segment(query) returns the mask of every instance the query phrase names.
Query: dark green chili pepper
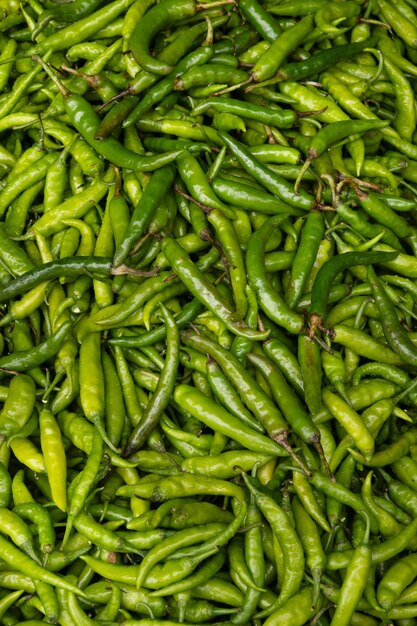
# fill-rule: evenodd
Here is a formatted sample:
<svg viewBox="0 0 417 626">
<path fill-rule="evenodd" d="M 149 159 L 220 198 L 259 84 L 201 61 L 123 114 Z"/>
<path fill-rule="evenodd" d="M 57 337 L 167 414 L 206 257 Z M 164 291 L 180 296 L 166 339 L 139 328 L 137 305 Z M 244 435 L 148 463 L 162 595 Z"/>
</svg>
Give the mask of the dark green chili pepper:
<svg viewBox="0 0 417 626">
<path fill-rule="evenodd" d="M 243 403 L 238 393 L 226 376 L 217 362 L 213 358 L 209 358 L 207 364 L 207 378 L 213 393 L 220 403 L 231 413 L 240 419 L 248 426 L 263 433 L 263 428 L 251 415 Z"/>
<path fill-rule="evenodd" d="M 112 269 L 112 262 L 110 258 L 102 257 L 88 257 L 76 256 L 52 261 L 45 263 L 38 267 L 28 269 L 17 279 L 0 289 L 0 302 L 6 302 L 8 300 L 28 291 L 39 284 L 52 279 L 60 277 L 76 277 L 82 274 L 90 275 L 95 274 L 103 276 L 108 276 L 125 272 L 123 267 L 116 269 Z M 128 273 L 133 270 L 125 268 Z"/>
<path fill-rule="evenodd" d="M 246 371 L 244 367 L 231 353 L 217 345 L 209 339 L 199 335 L 189 333 L 183 335 L 183 339 L 186 344 L 197 348 L 206 352 L 219 363 L 225 373 L 240 392 L 244 401 L 248 407 L 255 415 L 270 437 L 282 445 L 291 454 L 291 449 L 287 444 L 288 426 L 286 422 L 278 408 L 256 382 L 252 376 Z"/>
<path fill-rule="evenodd" d="M 263 552 L 262 531 L 261 527 L 262 515 L 255 501 L 255 497 L 251 493 L 248 511 L 245 520 L 247 528 L 244 538 L 244 555 L 249 571 L 257 585 L 261 588 L 265 583 L 265 572 L 266 566 Z M 246 623 L 258 605 L 261 596 L 261 592 L 255 589 L 248 587 L 245 594 L 240 613 L 232 618 L 233 623 L 238 624 Z"/>
<path fill-rule="evenodd" d="M 371 265 L 368 269 L 368 279 L 371 285 L 372 293 L 380 313 L 380 318 L 388 344 L 397 355 L 405 362 L 414 365 L 417 363 L 417 354 L 416 349 L 400 322 L 397 312 L 391 300 L 388 296 L 381 282 L 376 275 L 374 270 Z"/>
<path fill-rule="evenodd" d="M 179 360 L 179 332 L 175 321 L 165 307 L 161 306 L 162 315 L 167 331 L 167 351 L 164 366 L 158 381 L 157 387 L 140 421 L 135 427 L 123 451 L 123 456 L 128 457 L 142 447 L 147 438 L 158 422 L 162 412 L 165 410 L 169 403 L 172 392 L 174 388 Z"/>
<path fill-rule="evenodd" d="M 179 61 L 174 70 L 167 76 L 158 81 L 144 96 L 141 100 L 135 107 L 129 115 L 123 125 L 125 127 L 134 123 L 142 117 L 141 116 L 173 91 L 174 82 L 177 77 L 190 69 L 195 65 L 200 65 L 210 60 L 215 53 L 215 49 L 213 45 L 202 45 L 191 52 Z"/>
<path fill-rule="evenodd" d="M 288 346 L 282 341 L 273 338 L 267 340 L 263 345 L 263 349 L 268 357 L 276 366 L 280 368 L 287 381 L 300 398 L 304 397 L 304 384 L 299 362 L 296 356 L 289 346 Z"/>
<path fill-rule="evenodd" d="M 256 0 L 239 0 L 239 9 L 243 15 L 261 36 L 263 38 L 272 43 L 282 32 L 282 29 L 276 19 Z"/>
<path fill-rule="evenodd" d="M 273 397 L 281 410 L 292 431 L 300 437 L 305 443 L 313 445 L 316 449 L 325 466 L 327 466 L 320 440 L 321 440 L 320 432 L 313 422 L 309 414 L 304 408 L 302 403 L 286 382 L 285 378 L 278 368 L 273 365 L 269 360 L 260 354 L 248 354 L 248 360 L 256 366 L 262 373 L 270 385 Z"/>
<path fill-rule="evenodd" d="M 266 338 L 268 331 L 263 332 L 251 329 L 242 322 L 234 321 L 234 311 L 230 306 L 222 297 L 220 293 L 204 275 L 198 269 L 192 262 L 189 256 L 172 237 L 166 237 L 162 242 L 162 250 L 169 261 L 172 268 L 193 295 L 216 315 L 234 334 L 256 340 L 261 340 Z"/>
<path fill-rule="evenodd" d="M 248 172 L 269 191 L 285 202 L 294 207 L 307 210 L 312 209 L 315 203 L 314 199 L 310 194 L 303 190 L 297 194 L 290 183 L 263 164 L 255 157 L 251 153 L 243 144 L 239 142 L 223 131 L 219 131 L 219 135 L 222 140 L 232 152 L 238 160 L 241 166 Z"/>
<path fill-rule="evenodd" d="M 200 165 L 196 157 L 186 151 L 177 159 L 178 172 L 181 178 L 194 200 L 204 205 L 210 209 L 217 209 L 223 212 L 227 216 L 233 219 L 235 215 L 232 209 L 220 201 L 212 190 Z"/>
<path fill-rule="evenodd" d="M 259 122 L 280 128 L 291 128 L 295 123 L 299 116 L 295 111 L 276 109 L 271 109 L 247 102 L 241 102 L 238 100 L 221 96 L 206 99 L 196 105 L 193 110 L 193 115 L 198 115 L 210 109 L 221 112 L 231 113 L 247 119 L 253 119 Z"/>
<path fill-rule="evenodd" d="M 326 560 L 326 556 L 323 548 L 321 542 L 319 531 L 316 524 L 308 514 L 297 497 L 292 500 L 292 505 L 296 527 L 298 533 L 306 555 L 306 564 L 313 578 L 314 586 L 313 606 L 317 605 L 320 592 L 320 581 L 325 570 Z"/>
<path fill-rule="evenodd" d="M 82 471 L 78 476 L 72 490 L 71 497 L 69 497 L 69 502 L 67 522 L 64 535 L 61 546 L 65 546 L 70 536 L 73 526 L 73 522 L 84 506 L 90 490 L 96 481 L 103 455 L 103 442 L 100 434 L 97 428 L 93 425 L 93 430 L 92 447 L 91 452 L 84 466 Z"/>
<path fill-rule="evenodd" d="M 248 301 L 246 293 L 247 282 L 246 281 L 246 271 L 243 253 L 237 235 L 237 231 L 233 221 L 228 219 L 223 213 L 217 209 L 213 209 L 208 213 L 207 220 L 214 228 L 217 240 L 221 247 L 227 270 L 236 309 L 235 316 L 237 320 L 244 319 L 248 308 Z"/>
<path fill-rule="evenodd" d="M 149 47 L 153 38 L 158 32 L 168 27 L 185 18 L 193 17 L 200 10 L 206 8 L 206 5 L 200 5 L 192 0 L 182 0 L 178 2 L 174 0 L 168 0 L 167 4 L 162 7 L 158 4 L 150 8 L 137 23 L 130 37 L 130 45 L 133 53 L 136 59 L 142 68 L 155 74 L 168 74 L 174 69 L 172 65 L 161 61 L 152 56 L 149 51 Z"/>
<path fill-rule="evenodd" d="M 367 192 L 362 192 L 358 194 L 358 199 L 364 211 L 370 215 L 370 217 L 380 224 L 389 228 L 400 238 L 405 238 L 411 234 L 410 227 L 404 218 L 396 213 L 393 209 L 386 205 L 384 201 L 377 196 L 371 191 Z"/>
<path fill-rule="evenodd" d="M 324 221 L 323 214 L 312 210 L 308 215 L 302 229 L 301 234 L 300 242 L 292 264 L 290 279 L 285 294 L 285 299 L 290 308 L 295 309 L 300 298 L 303 293 L 304 287 L 316 259 L 320 243 L 324 234 Z"/>
<path fill-rule="evenodd" d="M 48 8 L 39 15 L 37 28 L 32 33 L 32 40 L 35 41 L 37 37 L 45 28 L 52 19 L 59 22 L 73 22 L 90 15 L 92 13 L 102 4 L 102 0 L 74 0 L 69 7 L 65 4 L 51 3 L 50 2 Z"/>
<path fill-rule="evenodd" d="M 73 125 L 85 140 L 95 149 L 98 154 L 107 159 L 116 166 L 138 171 L 152 171 L 169 163 L 182 153 L 180 151 L 154 156 L 147 156 L 139 155 L 123 146 L 119 141 L 112 137 L 108 137 L 102 140 L 97 140 L 95 137 L 100 125 L 100 119 L 92 106 L 83 96 L 69 92 L 56 78 L 45 64 L 39 57 L 35 57 L 55 82 L 57 82 L 59 88 L 64 98 L 66 112 L 70 118 Z"/>
<path fill-rule="evenodd" d="M 49 359 L 57 353 L 60 347 L 67 336 L 72 326 L 71 321 L 66 321 L 51 335 L 42 343 L 35 347 L 26 351 L 16 352 L 6 356 L 0 357 L 0 369 L 7 370 L 13 370 L 23 372 L 33 367 L 40 365 Z"/>
<path fill-rule="evenodd" d="M 367 509 L 360 495 L 352 492 L 339 481 L 335 482 L 328 476 L 319 470 L 314 470 L 311 480 L 313 486 L 319 491 L 331 498 L 353 509 L 360 514 L 365 513 L 371 518 L 371 528 L 372 532 L 377 532 L 377 523 L 373 516 Z"/>
<path fill-rule="evenodd" d="M 391 256 L 382 255 L 378 252 L 347 252 L 334 257 L 320 268 L 313 285 L 311 300 L 311 304 L 309 309 L 310 325 L 310 332 L 312 336 L 318 326 L 320 328 L 325 320 L 326 308 L 330 289 L 333 281 L 339 273 L 353 266 L 390 261 L 396 257 L 398 253 L 387 253 Z"/>
<path fill-rule="evenodd" d="M 248 243 L 246 255 L 246 266 L 250 285 L 257 296 L 260 307 L 269 318 L 277 324 L 292 333 L 299 334 L 304 326 L 304 321 L 301 315 L 291 310 L 282 297 L 275 290 L 268 279 L 265 265 L 263 260 L 265 247 L 271 233 L 271 228 L 283 222 L 285 218 L 282 214 L 268 219 L 260 228 L 253 232 Z"/>
<path fill-rule="evenodd" d="M 162 340 L 166 337 L 166 328 L 163 324 L 162 326 L 140 334 L 108 338 L 108 343 L 111 345 L 119 346 L 123 348 L 137 348 L 144 347 L 148 345 L 152 345 Z M 179 329 L 181 329 L 187 326 L 189 322 L 193 321 L 204 309 L 203 305 L 196 297 L 183 307 L 182 311 L 174 316 L 174 319 Z"/>
<path fill-rule="evenodd" d="M 363 42 L 349 43 L 336 46 L 321 51 L 304 60 L 293 62 L 282 66 L 278 71 L 266 84 L 283 81 L 300 81 L 315 76 L 324 70 L 332 66 L 336 63 L 353 57 L 361 52 L 366 48 L 375 46 L 376 38 L 370 38 Z"/>
<path fill-rule="evenodd" d="M 287 29 L 276 38 L 268 49 L 257 59 L 251 72 L 251 78 L 257 82 L 264 81 L 270 78 L 274 75 L 290 53 L 302 43 L 311 30 L 313 25 L 313 17 L 309 14 L 298 21 L 291 27 Z"/>
<path fill-rule="evenodd" d="M 370 239 L 382 233 L 381 240 L 383 242 L 402 252 L 404 252 L 403 246 L 398 238 L 390 228 L 386 226 L 384 228 L 367 220 L 365 215 L 361 213 L 358 209 L 351 208 L 348 204 L 342 203 L 337 206 L 336 210 L 343 220 L 355 230 Z"/>
<path fill-rule="evenodd" d="M 128 228 L 123 237 L 117 246 L 113 260 L 113 265 L 117 267 L 122 264 L 128 255 L 132 253 L 132 248 L 137 241 L 142 237 L 156 210 L 172 183 L 174 178 L 174 172 L 173 168 L 169 166 L 165 166 L 154 172 L 131 216 Z"/>
<path fill-rule="evenodd" d="M 329 124 L 323 127 L 315 134 L 310 143 L 305 164 L 301 170 L 295 186 L 296 190 L 302 178 L 313 160 L 321 156 L 325 151 L 329 149 L 332 144 L 337 144 L 348 138 L 363 134 L 368 131 L 383 128 L 389 125 L 386 121 L 377 119 L 369 120 L 355 120 L 337 121 L 332 124 Z"/>
</svg>

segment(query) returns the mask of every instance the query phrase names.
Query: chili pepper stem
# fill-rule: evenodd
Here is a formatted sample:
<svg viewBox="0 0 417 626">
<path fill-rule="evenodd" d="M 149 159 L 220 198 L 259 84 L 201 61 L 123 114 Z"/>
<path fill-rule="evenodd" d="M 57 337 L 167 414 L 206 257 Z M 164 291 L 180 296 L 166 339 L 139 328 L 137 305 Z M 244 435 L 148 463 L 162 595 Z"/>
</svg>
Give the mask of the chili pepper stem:
<svg viewBox="0 0 417 626">
<path fill-rule="evenodd" d="M 303 177 L 305 173 L 306 173 L 310 166 L 312 159 L 311 157 L 308 157 L 304 163 L 296 179 L 294 186 L 294 192 L 297 193 Z"/>
<path fill-rule="evenodd" d="M 145 277 L 150 277 L 158 275 L 161 269 L 157 266 L 152 270 L 147 271 L 138 269 L 132 268 L 123 263 L 116 267 L 112 267 L 110 273 L 115 276 L 124 275 L 128 275 Z"/>
<path fill-rule="evenodd" d="M 255 83 L 254 84 L 255 79 L 255 75 L 251 75 L 251 82 L 254 83 L 245 89 L 245 93 L 248 93 L 255 90 L 259 88 L 268 87 L 266 86 L 274 85 L 283 80 L 283 78 L 278 77 L 274 77 L 270 79 L 263 81 Z"/>
<path fill-rule="evenodd" d="M 312 619 L 310 622 L 310 626 L 316 626 L 326 611 L 334 605 L 330 604 L 326 604 L 325 606 L 321 608 L 318 612 Z"/>
<path fill-rule="evenodd" d="M 329 477 L 333 482 L 336 482 L 336 479 L 330 467 L 324 452 L 320 439 L 315 439 L 317 440 L 312 441 L 312 444 L 316 450 L 319 456 L 321 462 L 325 471 Z"/>
<path fill-rule="evenodd" d="M 250 78 L 246 80 L 228 87 L 215 92 L 210 95 L 214 96 L 218 96 L 226 94 L 238 89 L 252 82 L 253 80 L 251 77 Z"/>
<path fill-rule="evenodd" d="M 113 102 L 117 102 L 127 96 L 131 95 L 131 90 L 128 88 L 116 94 L 107 100 L 96 108 L 96 112 L 99 113 L 103 110 L 109 105 L 115 103 Z"/>
<path fill-rule="evenodd" d="M 288 441 L 288 432 L 282 431 L 282 432 L 274 436 L 273 439 L 287 451 L 290 456 L 303 472 L 304 472 L 310 479 L 312 475 L 310 471 L 306 465 L 294 451 Z"/>
<path fill-rule="evenodd" d="M 192 202 L 206 213 L 210 213 L 213 209 L 209 206 L 200 202 L 192 197 L 191 195 L 186 193 L 179 185 L 174 185 L 174 188 L 176 192 L 189 201 Z"/>
<path fill-rule="evenodd" d="M 42 396 L 42 402 L 46 402 L 50 394 L 59 382 L 63 377 L 64 376 L 64 372 L 57 372 L 54 378 Z"/>
<path fill-rule="evenodd" d="M 44 70 L 55 84 L 64 98 L 68 98 L 70 96 L 70 92 L 66 88 L 51 69 L 49 65 L 37 54 L 32 55 L 32 60 L 37 62 L 41 65 Z"/>
<path fill-rule="evenodd" d="M 13 316 L 11 313 L 7 313 L 0 321 L 0 327 L 6 326 L 12 322 L 13 320 Z"/>
<path fill-rule="evenodd" d="M 332 336 L 332 331 L 324 326 L 323 327 L 322 320 L 322 316 L 315 314 L 311 314 L 309 321 L 309 328 L 308 335 L 311 340 L 316 340 L 317 338 L 316 334 L 315 334 L 318 329 L 327 335 Z"/>
<path fill-rule="evenodd" d="M 297 118 L 301 118 L 308 117 L 315 115 L 319 115 L 323 113 L 327 110 L 328 107 L 322 107 L 321 109 L 306 111 L 298 111 L 296 112 L 297 116 Z"/>
</svg>

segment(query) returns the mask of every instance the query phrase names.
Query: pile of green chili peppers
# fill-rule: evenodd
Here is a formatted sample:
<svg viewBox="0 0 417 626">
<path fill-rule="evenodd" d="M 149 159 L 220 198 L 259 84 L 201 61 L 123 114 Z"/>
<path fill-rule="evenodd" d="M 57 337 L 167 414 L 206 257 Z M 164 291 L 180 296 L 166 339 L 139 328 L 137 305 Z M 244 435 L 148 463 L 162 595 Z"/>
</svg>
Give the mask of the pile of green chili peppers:
<svg viewBox="0 0 417 626">
<path fill-rule="evenodd" d="M 137 0 L 0 0 L 0 617 L 1 625 L 122 626 L 234 626 L 417 626 L 417 168 L 417 0 Z"/>
</svg>

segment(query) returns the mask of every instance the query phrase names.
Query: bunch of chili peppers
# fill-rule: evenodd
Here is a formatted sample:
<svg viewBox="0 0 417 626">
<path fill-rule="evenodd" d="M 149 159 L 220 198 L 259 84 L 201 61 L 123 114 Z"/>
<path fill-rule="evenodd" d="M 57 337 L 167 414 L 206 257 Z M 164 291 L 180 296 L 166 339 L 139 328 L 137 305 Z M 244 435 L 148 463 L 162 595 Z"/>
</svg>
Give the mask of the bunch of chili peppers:
<svg viewBox="0 0 417 626">
<path fill-rule="evenodd" d="M 417 121 L 417 0 L 160 0 L 72 0 L 0 1 L 0 593 L 0 621 L 4 626 L 54 624 L 73 626 L 241 625 L 246 626 L 411 626 L 417 624 L 417 226 Z"/>
</svg>

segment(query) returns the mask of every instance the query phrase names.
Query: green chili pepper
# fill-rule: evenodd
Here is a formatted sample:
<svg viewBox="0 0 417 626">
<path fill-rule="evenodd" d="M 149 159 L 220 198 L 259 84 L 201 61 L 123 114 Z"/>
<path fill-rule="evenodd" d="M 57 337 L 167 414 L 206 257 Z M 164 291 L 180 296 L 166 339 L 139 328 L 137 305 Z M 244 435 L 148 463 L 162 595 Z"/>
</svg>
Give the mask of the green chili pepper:
<svg viewBox="0 0 417 626">
<path fill-rule="evenodd" d="M 368 264 L 388 261 L 396 257 L 390 256 L 391 257 L 382 256 L 377 252 L 366 252 L 362 253 L 349 252 L 334 257 L 320 268 L 313 285 L 311 303 L 309 311 L 310 319 L 310 330 L 313 334 L 316 327 L 320 327 L 324 320 L 326 305 L 331 284 L 335 277 L 341 272 L 354 265 Z"/>
<path fill-rule="evenodd" d="M 242 474 L 246 484 L 250 491 L 254 495 L 256 503 L 270 524 L 274 534 L 278 541 L 283 552 L 285 565 L 285 577 L 282 583 L 278 597 L 271 607 L 262 611 L 263 616 L 269 615 L 280 608 L 293 596 L 297 593 L 300 587 L 304 568 L 304 556 L 301 543 L 284 510 L 274 501 L 272 497 L 259 490 L 252 481 L 244 474 Z"/>
<path fill-rule="evenodd" d="M 162 413 L 168 405 L 175 383 L 179 359 L 179 334 L 177 326 L 174 320 L 165 307 L 161 306 L 161 311 L 167 331 L 167 350 L 165 362 L 155 392 L 144 413 L 140 421 L 135 427 L 123 452 L 123 457 L 128 457 L 142 447 L 148 436 L 156 425 Z"/>
<path fill-rule="evenodd" d="M 7 439 L 19 433 L 28 421 L 32 414 L 35 404 L 36 398 L 35 393 L 36 389 L 32 378 L 24 374 L 12 378 L 10 382 L 9 388 L 6 400 L 0 415 L 0 432 L 2 437 Z"/>
<path fill-rule="evenodd" d="M 100 120 L 93 108 L 82 96 L 76 94 L 72 94 L 58 81 L 59 88 L 64 97 L 66 111 L 76 129 L 93 148 L 103 157 L 107 159 L 115 165 L 121 167 L 126 167 L 133 170 L 146 171 L 152 171 L 158 167 L 162 167 L 176 158 L 182 151 L 166 154 L 168 155 L 146 156 L 139 155 L 129 150 L 112 137 L 108 137 L 102 140 L 94 139 L 99 127 Z M 49 68 L 43 63 L 44 70 L 50 72 Z M 51 78 L 56 79 L 52 73 Z M 42 60 L 37 57 L 38 62 Z"/>
<path fill-rule="evenodd" d="M 277 174 L 273 173 L 269 168 L 258 161 L 247 149 L 244 145 L 234 139 L 226 133 L 222 131 L 218 134 L 238 160 L 241 166 L 247 171 L 267 189 L 276 196 L 290 205 L 299 208 L 307 210 L 313 208 L 314 202 L 314 198 L 302 189 L 299 194 L 295 193 L 291 185 Z"/>
<path fill-rule="evenodd" d="M 174 173 L 173 169 L 167 166 L 156 172 L 152 175 L 151 179 L 131 216 L 128 228 L 116 249 L 113 263 L 115 267 L 119 266 L 126 258 L 131 251 L 136 241 L 142 237 L 157 207 L 173 181 Z"/>
<path fill-rule="evenodd" d="M 188 288 L 191 293 L 225 323 L 226 327 L 238 336 L 246 337 L 250 339 L 259 340 L 266 338 L 267 332 L 263 332 L 251 329 L 243 323 L 233 320 L 233 311 L 227 302 L 226 303 L 219 292 L 195 266 L 187 254 L 176 242 L 172 237 L 166 237 L 162 243 L 162 250 L 180 279 Z"/>
</svg>

